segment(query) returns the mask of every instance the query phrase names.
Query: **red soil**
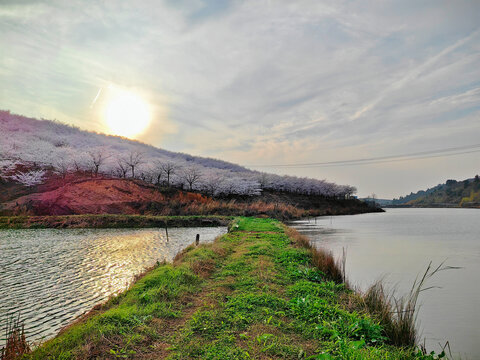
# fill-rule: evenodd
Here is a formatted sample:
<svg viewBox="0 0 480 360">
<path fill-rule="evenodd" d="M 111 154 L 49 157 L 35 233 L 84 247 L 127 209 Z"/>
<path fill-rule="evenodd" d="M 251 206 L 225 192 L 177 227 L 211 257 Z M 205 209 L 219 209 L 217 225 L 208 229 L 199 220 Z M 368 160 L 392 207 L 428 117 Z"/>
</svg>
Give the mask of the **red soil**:
<svg viewBox="0 0 480 360">
<path fill-rule="evenodd" d="M 154 185 L 139 180 L 107 178 L 93 178 L 80 174 L 70 176 L 65 179 L 53 176 L 48 178 L 45 183 L 35 188 L 27 188 L 12 184 L 6 184 L 0 191 L 0 203 L 0 215 L 54 215 L 109 214 L 192 215 L 211 215 L 246 216 L 263 215 L 283 219 L 297 218 L 308 215 L 313 216 L 335 214 L 347 214 L 371 212 L 371 208 L 357 200 L 336 200 L 313 196 L 264 192 L 263 196 L 248 198 L 213 199 L 200 194 L 171 189 L 163 189 L 161 193 Z"/>
<path fill-rule="evenodd" d="M 4 204 L 4 209 L 19 213 L 19 211 L 37 215 L 56 215 L 79 214 L 101 214 L 105 213 L 116 214 L 131 214 L 138 213 L 136 204 L 140 203 L 151 202 L 164 202 L 165 198 L 160 192 L 156 191 L 154 186 L 137 181 L 133 181 L 121 179 L 89 178 L 71 182 L 52 190 L 26 195 L 8 203 Z"/>
</svg>

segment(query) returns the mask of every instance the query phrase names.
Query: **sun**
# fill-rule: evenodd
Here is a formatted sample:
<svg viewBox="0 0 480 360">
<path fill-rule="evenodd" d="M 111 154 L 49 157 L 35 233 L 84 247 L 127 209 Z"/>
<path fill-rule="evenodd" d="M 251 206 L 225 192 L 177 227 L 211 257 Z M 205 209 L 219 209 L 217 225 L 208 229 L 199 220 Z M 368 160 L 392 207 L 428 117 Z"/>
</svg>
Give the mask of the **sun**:
<svg viewBox="0 0 480 360">
<path fill-rule="evenodd" d="M 144 132 L 149 125 L 151 120 L 151 113 L 149 104 L 138 95 L 135 93 L 127 90 L 115 88 L 109 88 L 109 98 L 106 103 L 104 113 L 104 120 L 110 131 L 112 133 L 116 135 L 128 137 L 133 137 Z"/>
</svg>

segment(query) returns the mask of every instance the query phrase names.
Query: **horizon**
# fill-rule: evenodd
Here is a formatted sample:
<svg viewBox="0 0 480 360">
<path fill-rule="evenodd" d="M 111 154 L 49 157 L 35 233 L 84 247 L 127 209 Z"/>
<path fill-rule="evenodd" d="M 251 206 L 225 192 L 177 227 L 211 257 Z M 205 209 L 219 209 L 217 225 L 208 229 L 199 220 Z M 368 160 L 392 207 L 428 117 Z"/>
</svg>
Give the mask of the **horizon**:
<svg viewBox="0 0 480 360">
<path fill-rule="evenodd" d="M 165 1 L 161 3 L 145 2 L 141 7 L 113 2 L 85 6 L 85 2 L 7 1 L 0 5 L 0 47 L 8 49 L 0 54 L 1 71 L 0 107 L 29 117 L 56 120 L 85 130 L 124 136 L 166 150 L 219 159 L 260 171 L 320 179 L 357 186 L 359 198 L 375 193 L 381 199 L 392 199 L 432 187 L 449 179 L 462 180 L 474 177 L 478 172 L 479 152 L 391 162 L 352 164 L 353 160 L 419 153 L 476 144 L 480 127 L 480 28 L 477 23 L 480 5 L 466 1 L 451 3 L 427 3 L 351 4 L 306 1 L 294 4 L 274 6 L 267 2 L 203 1 L 194 3 Z M 336 166 L 285 167 L 286 164 L 344 162 Z"/>
</svg>

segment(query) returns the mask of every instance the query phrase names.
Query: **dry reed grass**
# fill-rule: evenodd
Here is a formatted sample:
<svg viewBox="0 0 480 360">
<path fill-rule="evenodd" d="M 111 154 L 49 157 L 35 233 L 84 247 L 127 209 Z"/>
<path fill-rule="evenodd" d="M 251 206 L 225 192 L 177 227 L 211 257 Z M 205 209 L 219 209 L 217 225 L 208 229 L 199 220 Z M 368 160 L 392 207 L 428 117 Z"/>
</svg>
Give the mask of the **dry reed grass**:
<svg viewBox="0 0 480 360">
<path fill-rule="evenodd" d="M 300 233 L 296 230 L 286 226 L 286 233 L 296 245 L 308 249 L 311 254 L 313 265 L 323 272 L 327 278 L 337 283 L 344 283 L 348 286 L 345 273 L 346 254 L 344 251 L 342 259 L 336 260 L 331 252 L 322 248 L 317 248 L 313 246 L 308 238 Z"/>
<path fill-rule="evenodd" d="M 152 203 L 147 205 L 144 210 L 145 213 L 149 213 L 166 216 L 177 215 L 213 215 L 242 216 L 266 216 L 282 220 L 297 218 L 307 215 L 307 211 L 285 203 L 268 203 L 263 201 L 243 202 L 239 202 L 232 200 L 212 199 L 199 194 L 181 193 L 176 195 L 164 203 Z"/>
<path fill-rule="evenodd" d="M 429 279 L 441 270 L 454 269 L 454 267 L 444 266 L 443 261 L 438 267 L 433 267 L 431 261 L 422 276 L 418 277 L 414 282 L 408 294 L 399 298 L 395 297 L 394 290 L 389 291 L 385 289 L 384 280 L 382 279 L 374 283 L 366 292 L 363 296 L 365 305 L 369 313 L 373 314 L 383 327 L 386 335 L 392 345 L 406 347 L 418 345 L 419 337 L 416 325 L 417 321 L 418 307 L 418 302 L 420 294 L 425 291 L 436 287 L 426 285 Z"/>
<path fill-rule="evenodd" d="M 21 358 L 24 354 L 28 354 L 31 350 L 29 345 L 26 339 L 24 328 L 24 323 L 20 319 L 20 314 L 16 317 L 8 318 L 5 330 L 5 334 L 6 344 L 4 348 L 0 349 L 0 360 L 13 360 Z"/>
<path fill-rule="evenodd" d="M 366 311 L 379 321 L 390 344 L 402 347 L 413 347 L 418 345 L 419 339 L 417 328 L 418 299 L 421 293 L 435 287 L 426 285 L 429 279 L 440 271 L 457 268 L 444 265 L 443 261 L 438 267 L 433 267 L 431 261 L 424 273 L 415 280 L 408 294 L 397 298 L 393 289 L 389 291 L 385 287 L 383 278 L 376 282 L 363 294 L 357 292 L 345 301 L 349 306 L 361 311 Z M 334 259 L 332 253 L 326 250 L 313 247 L 309 239 L 294 229 L 285 226 L 286 233 L 295 245 L 309 249 L 312 255 L 312 263 L 330 279 L 338 283 L 344 283 L 347 288 L 351 288 L 345 276 L 346 253 L 344 248 L 342 258 L 338 261 Z"/>
<path fill-rule="evenodd" d="M 195 274 L 200 276 L 204 278 L 208 278 L 212 273 L 215 269 L 215 261 L 212 259 L 200 259 L 195 261 L 190 264 L 190 267 Z"/>
</svg>

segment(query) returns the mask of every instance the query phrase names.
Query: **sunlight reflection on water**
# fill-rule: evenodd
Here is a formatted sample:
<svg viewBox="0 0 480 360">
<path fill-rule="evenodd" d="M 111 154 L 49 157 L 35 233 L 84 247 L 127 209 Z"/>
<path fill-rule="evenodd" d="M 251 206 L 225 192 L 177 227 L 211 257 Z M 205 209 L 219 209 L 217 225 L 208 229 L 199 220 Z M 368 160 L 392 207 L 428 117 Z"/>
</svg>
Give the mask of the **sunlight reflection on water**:
<svg viewBox="0 0 480 360">
<path fill-rule="evenodd" d="M 19 312 L 24 320 L 28 341 L 38 341 L 53 336 L 63 327 L 80 315 L 89 310 L 96 304 L 125 289 L 131 282 L 134 276 L 158 261 L 172 261 L 177 253 L 195 241 L 196 234 L 200 234 L 201 243 L 211 242 L 219 235 L 226 233 L 227 229 L 223 227 L 204 228 L 172 228 L 168 230 L 169 242 L 163 229 L 84 229 L 0 230 L 0 347 L 4 342 L 4 326 L 8 317 Z"/>
</svg>

